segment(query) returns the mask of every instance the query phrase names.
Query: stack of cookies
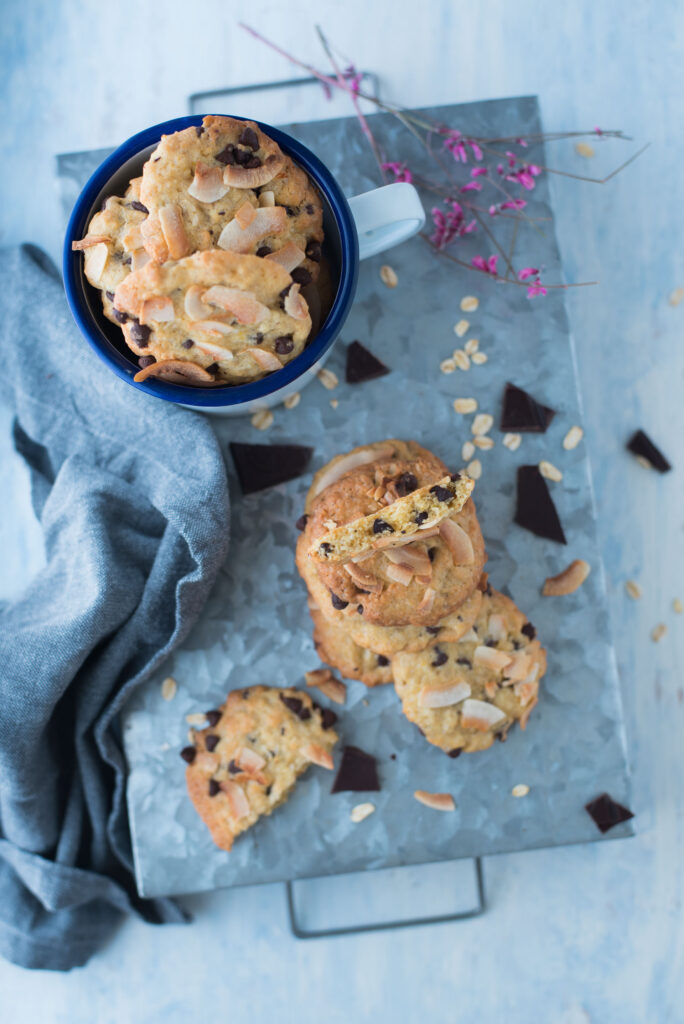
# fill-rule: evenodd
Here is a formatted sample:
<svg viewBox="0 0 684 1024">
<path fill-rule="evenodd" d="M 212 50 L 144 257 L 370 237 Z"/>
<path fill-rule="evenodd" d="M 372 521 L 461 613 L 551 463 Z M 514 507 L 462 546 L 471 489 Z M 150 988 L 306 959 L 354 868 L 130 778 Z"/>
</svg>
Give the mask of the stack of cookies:
<svg viewBox="0 0 684 1024">
<path fill-rule="evenodd" d="M 84 252 L 84 273 L 90 284 L 101 292 L 104 315 L 121 328 L 126 343 L 141 366 L 135 380 L 151 377 L 203 386 L 251 381 L 277 370 L 301 353 L 313 329 L 309 306 L 317 306 L 318 294 L 313 287 L 320 271 L 323 236 L 321 198 L 308 176 L 254 122 L 207 115 L 201 124 L 163 137 L 123 196 L 109 196 L 89 223 L 87 236 L 72 246 Z"/>
<path fill-rule="evenodd" d="M 490 587 L 483 569 L 487 557 L 471 494 L 475 483 L 464 473 L 452 474 L 439 458 L 415 442 L 391 440 L 367 445 L 335 458 L 316 474 L 307 498 L 297 549 L 297 566 L 308 590 L 315 645 L 322 660 L 348 678 L 357 679 L 369 686 L 393 682 L 405 716 L 419 727 L 427 740 L 453 756 L 490 747 L 495 737 L 504 739 L 511 725 L 518 720 L 523 728 L 538 698 L 539 681 L 546 667 L 545 653 L 526 617 L 509 598 Z"/>
</svg>

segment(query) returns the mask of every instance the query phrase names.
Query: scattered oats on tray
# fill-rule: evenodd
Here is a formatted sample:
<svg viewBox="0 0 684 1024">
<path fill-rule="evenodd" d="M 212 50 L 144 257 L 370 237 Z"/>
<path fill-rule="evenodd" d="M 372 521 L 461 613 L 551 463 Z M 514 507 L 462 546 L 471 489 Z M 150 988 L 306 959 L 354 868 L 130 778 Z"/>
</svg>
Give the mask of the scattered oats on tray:
<svg viewBox="0 0 684 1024">
<path fill-rule="evenodd" d="M 667 627 L 665 623 L 660 623 L 655 626 L 651 632 L 651 637 L 652 641 L 656 643 L 660 641 L 665 635 L 667 631 Z"/>
<path fill-rule="evenodd" d="M 317 376 L 322 385 L 327 389 L 331 390 L 337 387 L 339 383 L 339 380 L 336 374 L 332 371 L 323 367 L 322 369 L 318 371 Z"/>
<path fill-rule="evenodd" d="M 521 798 L 529 794 L 530 789 L 529 785 L 525 784 L 518 784 L 513 787 L 511 792 L 513 796 L 517 798 Z"/>
<path fill-rule="evenodd" d="M 470 359 L 464 350 L 460 349 L 456 349 L 453 353 L 452 357 L 456 366 L 461 370 L 465 372 L 469 370 L 470 366 Z"/>
<path fill-rule="evenodd" d="M 477 410 L 478 404 L 474 398 L 462 398 L 454 400 L 453 405 L 455 412 L 463 415 L 467 415 Z"/>
<path fill-rule="evenodd" d="M 252 426 L 259 430 L 263 431 L 268 429 L 272 426 L 274 419 L 274 415 L 270 409 L 263 409 L 255 413 L 251 418 L 251 422 Z"/>
<path fill-rule="evenodd" d="M 573 425 L 565 436 L 562 443 L 565 450 L 574 450 L 580 443 L 583 437 L 583 429 L 577 425 Z"/>
<path fill-rule="evenodd" d="M 555 482 L 560 482 L 563 478 L 563 473 L 550 462 L 546 460 L 542 460 L 539 464 L 539 470 L 542 476 Z"/>
<path fill-rule="evenodd" d="M 642 594 L 641 589 L 637 582 L 631 579 L 630 579 L 625 582 L 625 589 L 630 598 L 637 600 L 641 598 Z"/>
<path fill-rule="evenodd" d="M 463 312 L 473 312 L 477 310 L 479 306 L 479 299 L 474 296 L 465 296 L 460 303 L 460 307 Z"/>
<path fill-rule="evenodd" d="M 380 277 L 383 283 L 389 288 L 395 288 L 398 283 L 398 278 L 396 273 L 392 267 L 388 265 L 382 265 L 380 269 Z"/>
<path fill-rule="evenodd" d="M 462 319 L 454 325 L 454 333 L 459 337 L 463 337 L 467 332 L 469 328 L 470 324 L 468 320 Z"/>
<path fill-rule="evenodd" d="M 161 687 L 161 694 L 164 700 L 170 701 L 175 697 L 177 690 L 177 683 L 175 679 L 169 676 L 163 680 Z"/>
</svg>

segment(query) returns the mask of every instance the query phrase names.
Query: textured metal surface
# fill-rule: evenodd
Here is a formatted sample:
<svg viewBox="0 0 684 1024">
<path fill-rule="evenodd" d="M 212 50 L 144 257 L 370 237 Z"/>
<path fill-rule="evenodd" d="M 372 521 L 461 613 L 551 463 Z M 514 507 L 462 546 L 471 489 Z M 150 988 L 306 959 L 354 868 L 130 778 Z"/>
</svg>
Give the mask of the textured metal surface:
<svg viewBox="0 0 684 1024">
<path fill-rule="evenodd" d="M 359 338 L 393 369 L 391 375 L 374 382 L 328 391 L 314 381 L 295 410 L 276 409 L 274 426 L 262 435 L 246 419 L 214 424 L 223 441 L 301 441 L 315 445 L 314 469 L 338 452 L 364 442 L 393 436 L 417 438 L 457 469 L 471 419 L 454 415 L 452 399 L 472 396 L 497 419 L 504 382 L 510 378 L 559 411 L 546 436 L 527 435 L 515 454 L 503 447 L 497 428 L 495 449 L 479 453 L 484 470 L 475 492 L 494 585 L 509 592 L 534 621 L 550 655 L 539 704 L 525 733 L 515 728 L 506 743 L 454 762 L 426 743 L 403 717 L 391 686 L 370 691 L 353 682 L 338 726 L 343 741 L 355 743 L 378 757 L 382 791 L 372 797 L 378 811 L 360 825 L 352 825 L 348 811 L 362 796 L 330 793 L 331 775 L 314 768 L 303 778 L 289 802 L 237 841 L 230 855 L 217 850 L 186 797 L 179 748 L 185 741 L 185 715 L 215 706 L 231 688 L 258 683 L 298 685 L 305 670 L 317 666 L 303 588 L 293 564 L 296 521 L 310 477 L 243 498 L 228 458 L 233 505 L 233 532 L 228 560 L 200 624 L 184 646 L 128 707 L 123 734 L 131 770 L 128 792 L 138 883 L 143 895 L 175 893 L 597 840 L 601 837 L 582 805 L 603 790 L 630 805 L 618 682 L 610 639 L 603 578 L 596 542 L 589 470 L 584 445 L 565 453 L 561 441 L 570 425 L 583 422 L 562 291 L 532 302 L 519 287 L 499 286 L 440 259 L 418 238 L 363 265 L 356 302 L 341 341 Z M 567 549 L 539 539 L 512 524 L 516 466 L 546 458 L 563 470 L 563 482 L 549 485 L 568 537 Z M 350 195 L 377 184 L 371 158 L 354 122 L 345 119 L 295 127 L 291 130 L 327 162 Z M 457 122 L 467 133 L 504 135 L 539 131 L 537 101 L 524 98 L 431 109 L 432 118 Z M 459 343 L 452 326 L 462 317 L 490 361 L 465 373 L 442 375 L 438 365 Z M 540 598 L 540 583 L 576 556 L 589 560 L 594 570 L 578 594 L 558 599 Z M 373 125 L 390 159 L 421 160 L 402 130 L 382 115 Z M 561 271 L 552 220 L 532 247 L 549 280 L 559 279 Z M 458 805 L 455 814 L 438 815 L 413 800 L 415 788 L 451 791 Z M 541 178 L 528 211 L 536 216 L 552 217 L 546 180 Z M 382 262 L 390 262 L 399 276 L 399 288 L 387 290 L 377 275 Z M 170 673 L 179 681 L 178 695 L 168 704 L 160 695 L 161 678 Z M 479 311 L 463 315 L 458 302 L 466 293 L 480 296 Z M 344 345 L 340 342 L 327 363 L 343 379 Z M 515 800 L 509 791 L 517 782 L 530 785 L 529 796 Z M 629 822 L 608 833 L 607 839 L 632 834 Z M 519 266 L 528 263 L 521 245 Z"/>
</svg>

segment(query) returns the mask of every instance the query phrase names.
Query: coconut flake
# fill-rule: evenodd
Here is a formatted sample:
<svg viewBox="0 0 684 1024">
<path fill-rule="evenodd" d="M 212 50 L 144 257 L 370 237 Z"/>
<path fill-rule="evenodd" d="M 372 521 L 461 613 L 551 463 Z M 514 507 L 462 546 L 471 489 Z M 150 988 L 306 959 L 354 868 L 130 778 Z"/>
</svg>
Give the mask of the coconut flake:
<svg viewBox="0 0 684 1024">
<path fill-rule="evenodd" d="M 173 320 L 175 315 L 173 302 L 169 297 L 163 296 L 155 296 L 144 300 L 141 305 L 140 309 L 139 318 L 141 324 L 146 325 L 152 322 L 168 322 Z"/>
<path fill-rule="evenodd" d="M 217 243 L 220 248 L 242 254 L 249 253 L 260 239 L 272 234 L 277 234 L 284 229 L 286 225 L 287 215 L 284 207 L 278 206 L 257 209 L 251 223 L 243 229 L 235 217 L 225 225 L 218 239 Z"/>
<path fill-rule="evenodd" d="M 307 760 L 329 770 L 333 770 L 334 766 L 332 755 L 319 744 L 309 743 L 300 749 L 301 755 Z"/>
<path fill-rule="evenodd" d="M 221 788 L 228 799 L 231 814 L 235 819 L 239 820 L 250 814 L 250 806 L 244 791 L 241 786 L 231 780 L 226 780 L 221 783 Z"/>
<path fill-rule="evenodd" d="M 306 256 L 304 251 L 291 241 L 289 241 L 279 249 L 266 255 L 264 258 L 269 261 L 279 264 L 289 273 L 302 263 Z"/>
<path fill-rule="evenodd" d="M 211 316 L 214 311 L 201 300 L 205 290 L 201 285 L 192 285 L 187 291 L 184 298 L 184 308 L 187 315 L 192 321 L 202 320 Z"/>
<path fill-rule="evenodd" d="M 256 208 L 246 199 L 236 211 L 234 216 L 242 230 L 245 230 L 254 220 L 256 216 Z"/>
<path fill-rule="evenodd" d="M 223 169 L 217 166 L 211 167 L 199 161 L 195 168 L 194 178 L 188 189 L 188 194 L 201 203 L 212 203 L 224 197 L 230 188 L 223 182 Z"/>
<path fill-rule="evenodd" d="M 217 306 L 229 312 L 242 324 L 253 324 L 267 318 L 270 311 L 265 305 L 256 299 L 255 295 L 251 292 L 219 285 L 213 285 L 204 292 L 201 297 L 202 302 Z"/>
<path fill-rule="evenodd" d="M 348 562 L 343 565 L 344 569 L 356 584 L 360 588 L 368 591 L 371 593 L 380 593 L 382 590 L 382 581 L 378 579 L 375 575 L 361 568 L 353 562 Z"/>
<path fill-rule="evenodd" d="M 399 564 L 399 565 L 391 563 L 385 568 L 385 573 L 389 579 L 404 586 L 408 586 L 412 581 L 414 573 L 409 567 Z"/>
<path fill-rule="evenodd" d="M 425 686 L 420 690 L 419 703 L 424 708 L 440 708 L 450 706 L 459 703 L 469 697 L 472 691 L 470 685 L 464 680 L 458 679 L 446 684 Z"/>
<path fill-rule="evenodd" d="M 414 798 L 421 803 L 432 809 L 445 812 L 453 812 L 455 809 L 455 802 L 450 793 L 433 793 L 417 789 L 414 793 Z"/>
<path fill-rule="evenodd" d="M 181 208 L 176 204 L 169 204 L 160 208 L 159 213 L 159 222 L 168 250 L 169 258 L 174 259 L 180 259 L 190 254 L 191 248 L 184 227 Z"/>
<path fill-rule="evenodd" d="M 494 648 L 483 645 L 478 645 L 475 650 L 473 657 L 474 663 L 496 671 L 499 671 L 506 668 L 512 660 L 512 655 L 507 652 L 501 651 Z"/>
<path fill-rule="evenodd" d="M 474 550 L 470 538 L 465 530 L 458 524 L 451 519 L 446 518 L 440 523 L 439 532 L 442 539 L 451 552 L 454 563 L 458 565 L 469 565 L 474 563 Z"/>
<path fill-rule="evenodd" d="M 225 184 L 233 188 L 256 189 L 270 181 L 279 174 L 285 163 L 285 157 L 281 154 L 270 154 L 260 167 L 248 168 L 238 165 L 226 165 L 223 172 L 223 179 Z"/>
<path fill-rule="evenodd" d="M 506 718 L 505 713 L 494 704 L 470 698 L 464 702 L 461 714 L 461 727 L 468 729 L 474 729 L 480 731 L 488 731 L 491 727 L 496 725 Z"/>
<path fill-rule="evenodd" d="M 275 355 L 266 349 L 254 347 L 249 347 L 244 350 L 246 353 L 251 355 L 261 368 L 269 372 L 273 372 L 282 368 L 282 363 Z"/>
<path fill-rule="evenodd" d="M 300 285 L 296 283 L 290 287 L 284 301 L 284 312 L 296 320 L 306 320 L 309 315 L 309 309 L 306 301 L 300 293 Z"/>
<path fill-rule="evenodd" d="M 108 246 L 104 242 L 100 242 L 85 250 L 85 270 L 87 278 L 97 281 L 100 279 L 105 268 L 109 254 Z"/>
<path fill-rule="evenodd" d="M 392 448 L 372 449 L 368 448 L 353 452 L 339 459 L 334 465 L 330 467 L 319 477 L 311 496 L 313 498 L 350 471 L 368 463 L 385 458 L 392 454 Z"/>
</svg>

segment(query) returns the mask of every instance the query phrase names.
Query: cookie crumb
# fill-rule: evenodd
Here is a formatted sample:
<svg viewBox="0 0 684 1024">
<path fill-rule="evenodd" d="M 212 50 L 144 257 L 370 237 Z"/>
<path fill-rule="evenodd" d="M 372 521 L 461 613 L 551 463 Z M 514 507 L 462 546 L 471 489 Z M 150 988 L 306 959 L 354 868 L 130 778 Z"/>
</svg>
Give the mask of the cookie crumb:
<svg viewBox="0 0 684 1024">
<path fill-rule="evenodd" d="M 484 364 L 488 362 L 488 356 L 483 352 L 477 351 L 472 354 L 471 359 L 472 363 L 478 365 Z"/>
<path fill-rule="evenodd" d="M 583 429 L 576 425 L 571 427 L 565 436 L 562 443 L 565 450 L 574 450 L 583 438 Z"/>
<path fill-rule="evenodd" d="M 337 408 L 339 404 L 339 400 L 337 399 L 330 399 L 330 404 L 333 409 Z"/>
<path fill-rule="evenodd" d="M 669 297 L 669 304 L 673 307 L 677 307 L 684 299 L 684 287 L 679 287 L 672 291 Z"/>
<path fill-rule="evenodd" d="M 289 410 L 295 408 L 299 403 L 301 399 L 301 395 L 299 392 L 295 392 L 287 397 L 284 401 L 285 408 Z"/>
<path fill-rule="evenodd" d="M 356 824 L 361 822 L 375 812 L 376 808 L 372 802 L 366 802 L 354 806 L 351 811 L 350 814 L 351 821 Z"/>
<path fill-rule="evenodd" d="M 476 436 L 474 439 L 473 444 L 478 448 L 482 450 L 491 450 L 494 446 L 495 442 L 491 437 L 485 436 Z"/>
<path fill-rule="evenodd" d="M 454 411 L 460 414 L 465 415 L 476 411 L 478 407 L 477 401 L 473 398 L 462 398 L 454 400 L 453 405 Z"/>
<path fill-rule="evenodd" d="M 517 433 L 506 433 L 503 439 L 503 445 L 512 451 L 517 450 L 520 446 L 522 438 L 521 434 Z"/>
<path fill-rule="evenodd" d="M 383 283 L 389 288 L 395 288 L 398 283 L 398 278 L 396 273 L 392 267 L 388 265 L 382 265 L 380 269 L 380 277 Z"/>
<path fill-rule="evenodd" d="M 471 356 L 478 352 L 479 346 L 479 340 L 475 338 L 471 338 L 465 343 L 464 349 L 467 355 Z"/>
<path fill-rule="evenodd" d="M 466 470 L 469 477 L 474 480 L 478 480 L 482 474 L 482 466 L 479 459 L 475 459 L 467 465 Z"/>
<path fill-rule="evenodd" d="M 440 371 L 445 374 L 449 374 L 455 371 L 456 367 L 456 364 L 453 358 L 445 358 L 440 364 Z"/>
<path fill-rule="evenodd" d="M 542 460 L 539 464 L 539 470 L 542 476 L 555 482 L 560 482 L 563 478 L 562 472 L 550 462 L 546 460 Z"/>
<path fill-rule="evenodd" d="M 175 679 L 169 676 L 163 680 L 161 687 L 161 694 L 164 700 L 170 701 L 175 697 L 177 690 L 177 683 Z"/>
<path fill-rule="evenodd" d="M 680 614 L 684 613 L 684 605 L 681 599 L 675 598 L 672 605 L 673 609 L 675 613 Z"/>
<path fill-rule="evenodd" d="M 347 690 L 346 685 L 336 678 L 330 669 L 321 668 L 316 670 L 310 671 L 305 673 L 305 678 L 307 686 L 319 689 L 323 694 L 336 703 L 343 705 L 346 701 Z"/>
<path fill-rule="evenodd" d="M 472 458 L 475 453 L 475 445 L 470 441 L 466 441 L 462 447 L 461 456 L 463 461 L 467 462 Z"/>
<path fill-rule="evenodd" d="M 517 784 L 512 788 L 511 792 L 513 797 L 520 798 L 525 796 L 529 794 L 530 789 L 529 785 L 525 784 Z"/>
<path fill-rule="evenodd" d="M 641 599 L 642 593 L 641 589 L 635 580 L 630 579 L 625 582 L 625 589 L 629 597 L 635 600 Z"/>
<path fill-rule="evenodd" d="M 254 428 L 264 431 L 273 424 L 274 418 L 273 414 L 270 409 L 263 409 L 254 414 L 251 418 L 251 423 Z"/>
<path fill-rule="evenodd" d="M 578 141 L 575 145 L 575 149 L 578 155 L 588 159 L 595 156 L 595 150 L 588 142 Z"/>
<path fill-rule="evenodd" d="M 470 367 L 470 359 L 464 350 L 460 349 L 456 349 L 453 353 L 452 357 L 457 367 L 463 371 L 468 371 Z"/>
<path fill-rule="evenodd" d="M 481 436 L 487 434 L 493 425 L 494 420 L 492 415 L 484 413 L 480 413 L 474 418 L 472 425 L 472 433 L 476 436 Z"/>
<path fill-rule="evenodd" d="M 339 379 L 335 373 L 328 369 L 324 368 L 318 371 L 317 376 L 321 383 L 326 389 L 331 390 L 337 387 L 339 383 Z"/>
<path fill-rule="evenodd" d="M 470 325 L 469 321 L 462 319 L 454 325 L 454 333 L 459 337 L 464 336 L 467 332 Z"/>
<path fill-rule="evenodd" d="M 667 626 L 663 623 L 658 623 L 653 629 L 651 633 L 651 638 L 653 642 L 659 642 L 663 638 L 667 631 Z"/>
<path fill-rule="evenodd" d="M 448 812 L 453 812 L 455 809 L 455 803 L 453 797 L 448 793 L 433 793 L 417 789 L 414 793 L 414 797 L 417 801 L 430 808 L 436 810 Z"/>
<path fill-rule="evenodd" d="M 468 295 L 461 299 L 460 307 L 463 312 L 473 312 L 477 310 L 479 306 L 479 300 L 477 297 Z"/>
</svg>

